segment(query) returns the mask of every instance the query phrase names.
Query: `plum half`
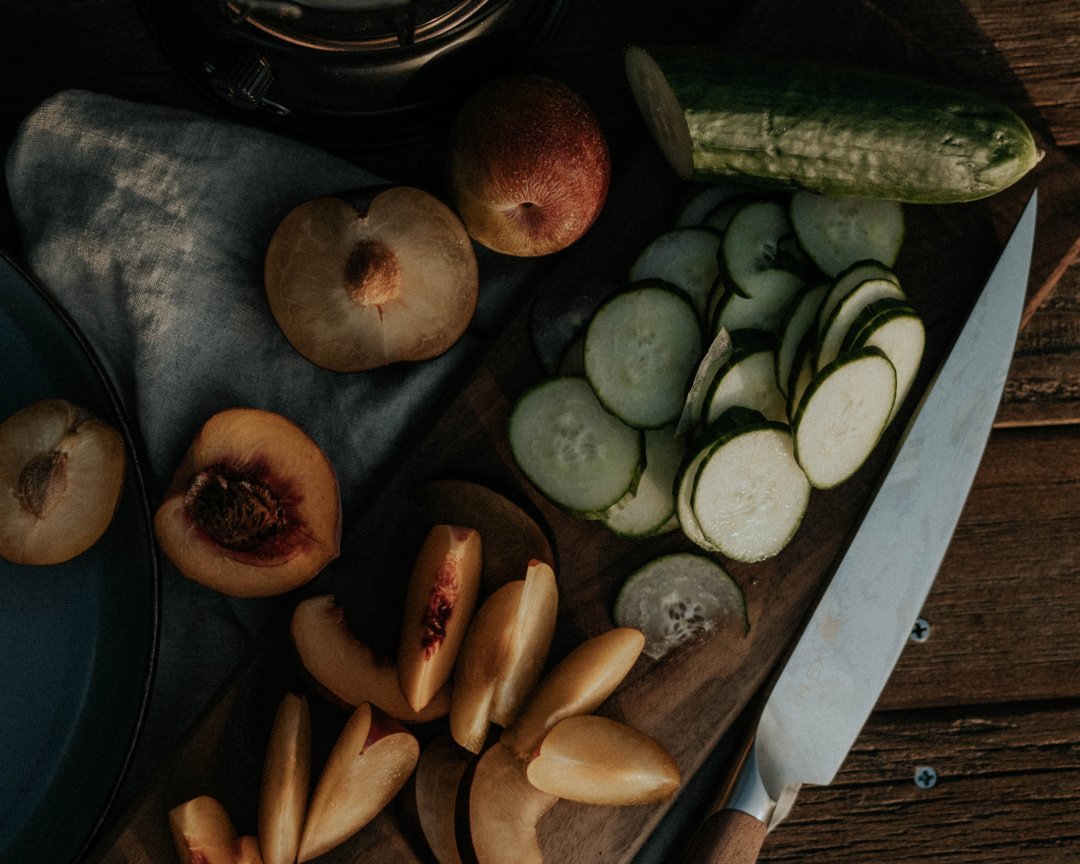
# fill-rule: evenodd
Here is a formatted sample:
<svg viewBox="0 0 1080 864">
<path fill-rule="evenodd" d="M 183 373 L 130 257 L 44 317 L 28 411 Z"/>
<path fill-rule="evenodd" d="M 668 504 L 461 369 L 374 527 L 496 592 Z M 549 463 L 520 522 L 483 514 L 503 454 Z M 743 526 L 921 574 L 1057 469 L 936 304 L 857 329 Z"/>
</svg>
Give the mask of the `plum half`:
<svg viewBox="0 0 1080 864">
<path fill-rule="evenodd" d="M 44 399 L 23 408 L 0 423 L 0 556 L 15 563 L 44 565 L 64 562 L 82 553 L 100 539 L 112 521 L 122 494 L 125 471 L 125 450 L 122 437 L 114 428 L 74 403 L 61 399 Z"/>
<path fill-rule="evenodd" d="M 304 431 L 280 414 L 253 408 L 233 408 L 215 414 L 203 426 L 186 453 L 154 518 L 155 530 L 161 548 L 184 576 L 228 596 L 253 597 L 281 594 L 305 584 L 339 554 L 341 529 L 340 497 L 334 469 L 319 446 Z"/>
<path fill-rule="evenodd" d="M 460 338 L 475 312 L 479 287 L 478 267 L 474 249 L 461 221 L 449 208 L 429 193 L 409 186 L 392 186 L 312 199 L 289 211 L 272 236 L 264 261 L 264 282 L 271 313 L 287 339 L 300 354 L 320 367 L 339 372 L 363 371 L 401 361 L 417 361 L 441 355 Z"/>
</svg>

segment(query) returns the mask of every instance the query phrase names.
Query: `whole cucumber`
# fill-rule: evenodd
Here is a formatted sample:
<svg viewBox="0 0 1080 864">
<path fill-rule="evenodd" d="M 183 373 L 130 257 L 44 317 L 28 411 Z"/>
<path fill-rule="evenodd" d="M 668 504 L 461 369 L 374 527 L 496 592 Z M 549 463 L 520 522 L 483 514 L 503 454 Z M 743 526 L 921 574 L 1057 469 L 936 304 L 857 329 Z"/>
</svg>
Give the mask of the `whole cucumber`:
<svg viewBox="0 0 1080 864">
<path fill-rule="evenodd" d="M 722 181 L 741 178 L 775 188 L 803 188 L 835 196 L 854 196 L 931 204 L 969 201 L 992 195 L 1019 180 L 1042 156 L 1025 122 L 1012 110 L 989 99 L 944 86 L 871 71 L 737 55 L 714 48 L 684 46 L 648 50 L 631 45 L 625 55 L 627 79 L 647 125 L 674 169 L 687 180 Z"/>
</svg>

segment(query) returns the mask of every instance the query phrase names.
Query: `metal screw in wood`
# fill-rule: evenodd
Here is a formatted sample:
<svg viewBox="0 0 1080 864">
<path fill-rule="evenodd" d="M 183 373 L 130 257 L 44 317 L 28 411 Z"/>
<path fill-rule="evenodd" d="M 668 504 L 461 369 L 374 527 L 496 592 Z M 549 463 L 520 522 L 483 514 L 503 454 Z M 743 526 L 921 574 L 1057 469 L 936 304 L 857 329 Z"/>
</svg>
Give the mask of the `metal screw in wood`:
<svg viewBox="0 0 1080 864">
<path fill-rule="evenodd" d="M 924 618 L 920 616 L 917 620 L 911 632 L 910 637 L 911 641 L 918 642 L 924 642 L 928 640 L 931 628 L 929 622 Z"/>
<path fill-rule="evenodd" d="M 917 786 L 922 789 L 929 789 L 936 785 L 938 778 L 937 772 L 931 766 L 920 766 L 915 769 L 914 779 Z"/>
</svg>

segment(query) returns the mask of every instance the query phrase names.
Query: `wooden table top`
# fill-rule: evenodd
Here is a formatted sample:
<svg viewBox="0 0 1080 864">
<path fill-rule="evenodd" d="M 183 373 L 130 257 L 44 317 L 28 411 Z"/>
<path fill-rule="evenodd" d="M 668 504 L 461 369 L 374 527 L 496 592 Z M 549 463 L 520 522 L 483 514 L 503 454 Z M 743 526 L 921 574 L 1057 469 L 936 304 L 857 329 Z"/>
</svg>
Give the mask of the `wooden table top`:
<svg viewBox="0 0 1080 864">
<path fill-rule="evenodd" d="M 1062 862 L 1080 859 L 1080 654 L 1080 271 L 1075 245 L 1065 242 L 1056 267 L 1042 274 L 1046 297 L 1022 329 L 998 419 L 961 522 L 923 613 L 931 628 L 925 641 L 908 645 L 872 717 L 832 786 L 803 789 L 791 816 L 768 839 L 761 861 L 896 862 Z M 934 56 L 949 76 L 994 93 L 1017 107 L 1070 172 L 1080 169 L 1080 9 L 1073 0 L 962 0 L 886 0 L 863 4 L 901 30 L 906 43 Z M 4 12 L 5 48 L 0 60 L 0 142 L 6 148 L 19 120 L 41 99 L 63 88 L 79 86 L 190 107 L 202 106 L 151 42 L 132 0 L 86 0 L 64 4 L 10 4 Z M 541 68 L 575 85 L 599 113 L 616 154 L 629 150 L 642 131 L 623 91 L 614 85 L 622 42 L 648 26 L 654 34 L 686 41 L 723 41 L 725 29 L 760 19 L 762 29 L 780 20 L 797 35 L 801 21 L 817 35 L 816 52 L 827 54 L 830 30 L 845 27 L 814 3 L 738 0 L 720 3 L 571 0 L 557 38 L 541 60 Z M 1058 200 L 1063 239 L 1080 243 L 1080 219 L 1065 195 Z M 0 210 L 0 242 L 13 245 L 14 229 L 7 209 Z M 937 783 L 925 789 L 915 779 L 926 766 L 936 771 Z"/>
</svg>

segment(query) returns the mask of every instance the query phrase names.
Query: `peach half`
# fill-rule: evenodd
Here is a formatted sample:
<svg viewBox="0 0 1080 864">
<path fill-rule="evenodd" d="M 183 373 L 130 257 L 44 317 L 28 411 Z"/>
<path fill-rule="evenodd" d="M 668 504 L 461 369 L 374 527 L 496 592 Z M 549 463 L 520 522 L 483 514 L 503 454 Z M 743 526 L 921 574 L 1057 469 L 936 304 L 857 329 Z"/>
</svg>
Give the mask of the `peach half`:
<svg viewBox="0 0 1080 864">
<path fill-rule="evenodd" d="M 24 407 L 0 423 L 0 555 L 16 564 L 59 564 L 77 556 L 96 543 L 111 523 L 123 491 L 125 471 L 125 449 L 122 437 L 114 428 L 74 403 L 61 399 L 45 399 Z"/>
<path fill-rule="evenodd" d="M 236 856 L 238 836 L 229 815 L 217 799 L 203 795 L 176 806 L 169 811 L 168 820 L 175 847 L 182 864 L 233 864 Z"/>
<path fill-rule="evenodd" d="M 659 742 L 634 728 L 602 716 L 580 715 L 566 718 L 555 725 L 542 741 L 537 755 L 528 762 L 526 777 L 534 787 L 557 797 L 582 803 L 601 805 L 630 805 L 648 803 L 666 799 L 676 792 L 680 783 L 680 772 L 674 759 Z"/>
<path fill-rule="evenodd" d="M 396 663 L 376 654 L 372 648 L 358 639 L 349 628 L 344 612 L 331 595 L 320 595 L 303 600 L 295 608 L 291 622 L 291 639 L 303 668 L 322 692 L 333 702 L 354 709 L 367 701 L 397 720 L 405 722 L 426 722 L 446 715 L 449 711 L 450 693 L 449 687 L 442 688 L 420 712 L 412 709 L 401 690 Z"/>
<path fill-rule="evenodd" d="M 475 766 L 468 790 L 468 822 L 471 847 L 478 864 L 542 864 L 543 858 L 536 831 L 538 820 L 558 801 L 556 797 L 536 788 L 526 779 L 524 763 L 499 741 L 482 754 Z"/>
<path fill-rule="evenodd" d="M 398 793 L 415 769 L 419 756 L 418 740 L 393 719 L 364 703 L 351 714 L 330 753 L 313 792 L 300 841 L 297 861 L 303 862 L 313 859 L 338 846 L 370 822 Z"/>
<path fill-rule="evenodd" d="M 340 553 L 341 508 L 335 471 L 322 450 L 301 428 L 279 414 L 254 408 L 233 408 L 215 414 L 203 425 L 176 471 L 153 523 L 161 549 L 185 576 L 223 594 L 238 597 L 268 596 L 284 593 L 307 583 Z"/>
<path fill-rule="evenodd" d="M 436 525 L 430 529 L 414 562 L 405 599 L 398 653 L 398 674 L 402 692 L 411 707 L 418 712 L 424 709 L 449 680 L 479 594 L 482 563 L 482 545 L 480 535 L 475 529 L 449 525 Z"/>
<path fill-rule="evenodd" d="M 264 261 L 264 282 L 271 313 L 291 345 L 310 362 L 334 372 L 356 372 L 403 361 L 425 360 L 445 352 L 460 338 L 474 314 L 479 290 L 478 266 L 472 244 L 460 220 L 446 205 L 420 189 L 404 186 L 389 186 L 312 199 L 289 212 L 273 233 Z"/>
<path fill-rule="evenodd" d="M 555 630 L 558 596 L 554 572 L 545 562 L 531 561 L 524 579 L 506 583 L 485 601 L 472 619 L 455 668 L 450 711 L 451 734 L 456 742 L 475 754 L 482 749 L 491 722 L 506 726 L 514 719 L 538 680 L 547 657 Z"/>
<path fill-rule="evenodd" d="M 264 758 L 258 805 L 258 829 L 261 854 L 265 864 L 295 864 L 308 801 L 311 757 L 311 717 L 306 697 L 287 692 L 278 706 Z"/>
<path fill-rule="evenodd" d="M 429 742 L 421 752 L 415 775 L 416 811 L 423 835 L 439 864 L 460 864 L 461 859 L 457 844 L 456 807 L 459 788 L 469 763 L 469 756 L 444 735 Z"/>
<path fill-rule="evenodd" d="M 580 644 L 545 675 L 514 722 L 506 728 L 500 740 L 520 759 L 531 758 L 542 741 L 558 722 L 568 717 L 592 713 L 617 688 L 639 657 L 645 642 L 643 633 L 635 628 L 620 627 L 606 631 Z"/>
</svg>

